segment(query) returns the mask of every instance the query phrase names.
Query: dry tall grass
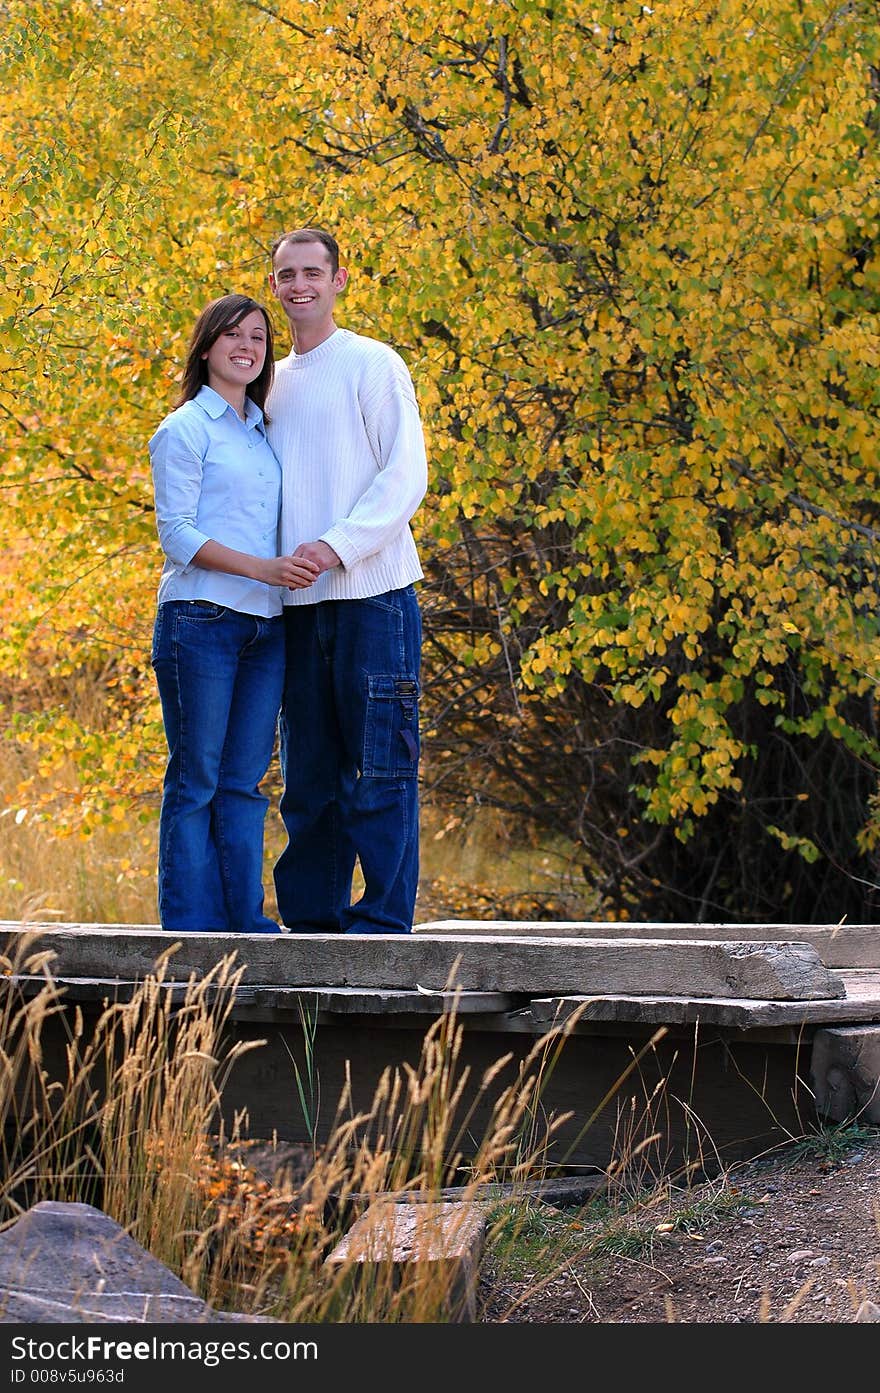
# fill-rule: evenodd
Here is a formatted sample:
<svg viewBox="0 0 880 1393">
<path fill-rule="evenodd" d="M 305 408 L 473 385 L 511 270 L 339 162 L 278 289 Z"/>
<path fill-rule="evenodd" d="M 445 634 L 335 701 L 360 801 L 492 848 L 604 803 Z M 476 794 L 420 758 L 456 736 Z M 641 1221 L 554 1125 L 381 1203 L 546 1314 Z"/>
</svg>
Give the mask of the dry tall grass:
<svg viewBox="0 0 880 1393">
<path fill-rule="evenodd" d="M 687 1098 L 672 1098 L 655 1056 L 662 1029 L 641 1049 L 583 1126 L 609 1105 L 618 1115 L 612 1154 L 595 1201 L 574 1215 L 540 1207 L 528 1192 L 560 1159 L 560 1129 L 572 1119 L 545 1111 L 546 1090 L 575 1018 L 537 1040 L 522 1064 L 504 1055 L 475 1080 L 463 1061 L 463 1029 L 454 1006 L 427 1029 L 418 1065 L 384 1069 L 368 1109 L 354 1113 L 350 1087 L 342 1089 L 326 1142 L 315 1145 L 309 1172 L 295 1181 L 280 1168 L 272 1183 L 260 1183 L 230 1155 L 247 1155 L 247 1118 L 236 1118 L 231 1135 L 224 1131 L 221 1103 L 225 1082 L 244 1051 L 262 1043 L 227 1045 L 227 1026 L 241 969 L 225 957 L 201 980 L 172 981 L 173 944 L 128 1001 L 107 1002 L 95 1013 L 67 1007 L 37 930 L 12 936 L 14 955 L 0 960 L 0 1121 L 2 1128 L 0 1224 L 8 1224 L 39 1199 L 83 1201 L 98 1205 L 212 1306 L 291 1322 L 443 1322 L 457 1318 L 467 1303 L 453 1266 L 432 1260 L 396 1264 L 390 1256 L 359 1265 L 356 1254 L 328 1262 L 355 1217 L 372 1213 L 375 1226 L 365 1245 L 388 1254 L 389 1194 L 409 1199 L 436 1213 L 445 1187 L 456 1185 L 463 1216 L 482 1205 L 488 1224 L 486 1280 L 527 1266 L 533 1293 L 583 1263 L 616 1253 L 649 1255 L 656 1236 L 678 1227 L 699 1228 L 737 1201 L 721 1166 L 711 1187 L 700 1181 L 715 1148 Z M 693 1126 L 694 1148 L 673 1168 L 666 1146 L 672 1108 L 683 1107 Z M 440 1243 L 436 1224 L 427 1221 L 417 1233 L 417 1252 L 431 1259 Z M 510 1320 L 526 1297 L 521 1286 L 509 1307 L 494 1305 L 492 1320 Z M 486 1187 L 497 1197 L 486 1210 Z M 477 1115 L 491 1119 L 478 1133 Z"/>
<path fill-rule="evenodd" d="M 227 957 L 202 979 L 172 984 L 168 951 L 128 1001 L 107 1002 L 91 1026 L 79 1009 L 66 1008 L 38 931 L 19 936 L 15 956 L 0 962 L 0 1106 L 5 1163 L 0 1188 L 0 1215 L 7 1224 L 38 1199 L 95 1202 L 210 1304 L 290 1321 L 444 1321 L 456 1316 L 455 1271 L 438 1263 L 412 1263 L 405 1274 L 390 1260 L 371 1264 L 369 1281 L 355 1279 L 362 1270 L 354 1262 L 326 1263 L 352 1216 L 372 1197 L 402 1192 L 424 1203 L 466 1175 L 461 1201 L 474 1203 L 479 1187 L 502 1180 L 516 1184 L 541 1176 L 550 1140 L 563 1118 L 536 1122 L 548 1045 L 543 1039 L 517 1067 L 504 1056 L 473 1085 L 461 1060 L 462 1028 L 453 1009 L 427 1029 L 418 1066 L 385 1069 L 368 1112 L 354 1114 L 348 1088 L 340 1099 L 328 1142 L 316 1151 L 311 1172 L 295 1191 L 247 1186 L 230 1195 L 207 1183 L 223 1133 L 220 1104 L 225 1081 L 246 1046 L 224 1044 L 224 1032 L 241 970 Z M 489 1099 L 491 1119 L 482 1137 L 473 1137 L 474 1113 Z M 67 1028 L 63 1055 L 51 1057 L 49 1024 Z M 429 1225 L 422 1240 L 433 1242 Z"/>
</svg>

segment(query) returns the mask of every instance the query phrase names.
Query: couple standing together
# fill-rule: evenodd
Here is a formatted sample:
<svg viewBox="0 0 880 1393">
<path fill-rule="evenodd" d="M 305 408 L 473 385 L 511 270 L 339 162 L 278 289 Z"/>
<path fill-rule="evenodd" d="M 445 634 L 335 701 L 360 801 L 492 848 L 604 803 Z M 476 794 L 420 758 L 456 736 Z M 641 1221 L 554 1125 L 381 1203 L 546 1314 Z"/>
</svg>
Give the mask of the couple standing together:
<svg viewBox="0 0 880 1393">
<path fill-rule="evenodd" d="M 268 800 L 259 792 L 279 729 L 286 845 L 273 871 L 280 919 L 291 931 L 405 934 L 412 926 L 418 875 L 418 712 L 421 624 L 414 583 L 423 576 L 409 523 L 428 486 L 424 439 L 410 374 L 400 356 L 387 345 L 336 326 L 333 307 L 347 280 L 334 237 L 320 228 L 285 233 L 273 244 L 269 283 L 290 324 L 294 351 L 275 365 L 271 321 L 264 306 L 244 295 L 226 295 L 205 307 L 192 332 L 178 404 L 149 441 L 160 543 L 165 554 L 152 649 L 168 747 L 159 832 L 158 899 L 162 927 L 173 932 L 279 932 L 279 926 L 264 913 L 263 836 Z M 356 857 L 366 885 L 359 902 L 350 904 Z"/>
</svg>

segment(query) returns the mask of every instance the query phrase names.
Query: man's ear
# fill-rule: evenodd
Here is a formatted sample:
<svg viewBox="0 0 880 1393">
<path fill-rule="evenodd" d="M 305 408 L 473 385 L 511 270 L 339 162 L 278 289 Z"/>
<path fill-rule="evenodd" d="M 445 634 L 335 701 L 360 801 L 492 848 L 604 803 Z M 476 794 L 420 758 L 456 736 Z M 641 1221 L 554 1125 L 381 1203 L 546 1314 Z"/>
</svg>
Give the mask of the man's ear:
<svg viewBox="0 0 880 1393">
<path fill-rule="evenodd" d="M 334 287 L 338 293 L 342 291 L 347 283 L 349 274 L 346 268 L 340 267 L 333 278 Z"/>
<path fill-rule="evenodd" d="M 268 282 L 270 290 L 273 295 L 277 295 L 277 285 L 274 271 L 271 271 L 268 276 Z"/>
</svg>

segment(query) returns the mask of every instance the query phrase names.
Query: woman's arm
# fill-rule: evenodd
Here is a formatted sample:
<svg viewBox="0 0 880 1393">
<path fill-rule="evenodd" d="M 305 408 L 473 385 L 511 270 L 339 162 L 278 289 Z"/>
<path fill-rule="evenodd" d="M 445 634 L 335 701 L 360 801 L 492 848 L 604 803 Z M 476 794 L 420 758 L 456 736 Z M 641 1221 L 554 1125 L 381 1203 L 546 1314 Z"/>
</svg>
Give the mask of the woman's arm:
<svg viewBox="0 0 880 1393">
<path fill-rule="evenodd" d="M 192 558 L 191 564 L 210 570 L 243 576 L 269 585 L 294 589 L 309 587 L 321 572 L 314 561 L 295 556 L 282 556 L 265 559 L 232 549 L 214 540 L 207 540 Z"/>
<path fill-rule="evenodd" d="M 306 588 L 320 575 L 320 568 L 311 560 L 286 556 L 263 558 L 231 548 L 213 539 L 196 525 L 204 472 L 204 458 L 210 442 L 199 419 L 175 412 L 162 423 L 149 444 L 155 491 L 157 523 L 161 545 L 167 556 L 186 573 L 194 566 L 247 578 L 275 587 Z"/>
</svg>

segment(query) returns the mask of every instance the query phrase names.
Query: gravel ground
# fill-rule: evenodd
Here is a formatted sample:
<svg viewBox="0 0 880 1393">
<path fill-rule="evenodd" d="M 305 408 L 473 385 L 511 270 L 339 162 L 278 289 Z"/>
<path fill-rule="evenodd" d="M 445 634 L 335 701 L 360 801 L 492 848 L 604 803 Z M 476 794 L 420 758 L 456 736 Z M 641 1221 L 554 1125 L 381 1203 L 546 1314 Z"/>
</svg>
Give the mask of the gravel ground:
<svg viewBox="0 0 880 1393">
<path fill-rule="evenodd" d="M 859 1128 L 829 1146 L 819 1141 L 732 1169 L 726 1176 L 645 1211 L 639 1223 L 642 1243 L 628 1243 L 626 1257 L 589 1251 L 609 1222 L 590 1218 L 590 1209 L 542 1212 L 540 1218 L 556 1256 L 553 1276 L 536 1261 L 532 1271 L 512 1273 L 491 1260 L 484 1263 L 481 1281 L 483 1319 L 489 1322 L 582 1323 L 836 1323 L 880 1321 L 880 1130 Z"/>
</svg>

